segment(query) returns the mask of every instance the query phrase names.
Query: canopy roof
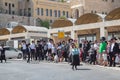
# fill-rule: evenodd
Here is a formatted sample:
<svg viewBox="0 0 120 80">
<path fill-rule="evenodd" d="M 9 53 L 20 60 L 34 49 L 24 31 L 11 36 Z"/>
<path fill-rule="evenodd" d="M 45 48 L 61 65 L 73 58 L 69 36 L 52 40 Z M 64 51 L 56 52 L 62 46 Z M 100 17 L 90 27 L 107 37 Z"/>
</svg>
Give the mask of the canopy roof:
<svg viewBox="0 0 120 80">
<path fill-rule="evenodd" d="M 0 31 L 0 35 L 9 35 L 12 30 L 12 28 L 1 28 Z"/>
<path fill-rule="evenodd" d="M 35 32 L 39 31 L 38 32 L 42 31 L 40 32 L 46 31 L 47 33 L 48 29 L 44 27 L 32 26 L 23 25 L 19 25 L 15 27 L 14 27 L 12 31 L 13 35 L 15 33 L 21 33 L 29 31 L 37 31 Z"/>
<path fill-rule="evenodd" d="M 109 13 L 105 18 L 107 20 L 113 20 L 120 19 L 120 8 L 118 8 L 114 10 Z"/>
<path fill-rule="evenodd" d="M 64 19 L 57 19 L 59 20 L 55 20 L 51 26 L 53 28 L 57 28 L 64 27 L 73 26 L 73 24 L 70 20 Z"/>
<path fill-rule="evenodd" d="M 83 15 L 77 19 L 75 23 L 76 25 L 85 24 L 92 23 L 101 22 L 102 20 L 102 18 L 96 14 L 88 13 L 87 13 Z"/>
</svg>

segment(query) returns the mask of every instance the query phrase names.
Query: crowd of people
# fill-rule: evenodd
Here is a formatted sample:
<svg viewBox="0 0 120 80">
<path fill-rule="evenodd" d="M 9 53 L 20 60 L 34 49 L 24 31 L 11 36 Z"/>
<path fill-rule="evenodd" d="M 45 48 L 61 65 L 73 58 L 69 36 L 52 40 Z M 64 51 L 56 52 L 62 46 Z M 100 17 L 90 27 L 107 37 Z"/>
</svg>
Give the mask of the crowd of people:
<svg viewBox="0 0 120 80">
<path fill-rule="evenodd" d="M 62 62 L 63 60 L 67 62 L 68 61 L 68 57 L 70 52 L 69 53 L 69 48 L 72 43 L 71 44 L 72 40 L 71 42 L 72 39 L 68 41 L 70 42 L 61 41 L 63 42 L 54 43 L 54 42 L 51 38 L 48 42 L 43 40 L 38 40 L 36 44 L 35 43 L 33 40 L 31 44 L 30 43 L 26 44 L 26 41 L 22 41 L 21 51 L 23 52 L 23 58 L 24 60 L 28 59 L 27 62 L 29 62 L 33 60 L 37 60 L 42 61 L 42 60 L 53 61 L 56 59 L 56 62 Z"/>
<path fill-rule="evenodd" d="M 21 46 L 21 50 L 23 53 L 23 60 L 26 60 L 28 64 L 29 63 L 34 60 L 37 61 L 41 61 L 45 60 L 51 62 L 49 61 L 53 62 L 54 61 L 56 63 L 65 61 L 66 62 L 70 63 L 72 66 L 73 71 L 75 68 L 77 71 L 77 66 L 80 65 L 80 62 L 83 62 L 91 64 L 96 65 L 110 66 L 110 67 L 114 66 L 114 67 L 119 63 L 120 59 L 120 50 L 119 43 L 117 43 L 117 40 L 114 36 L 111 40 L 107 41 L 106 41 L 105 37 L 102 37 L 99 42 L 96 39 L 94 42 L 85 40 L 81 40 L 81 42 L 79 45 L 76 40 L 70 39 L 67 41 L 61 41 L 57 43 L 55 43 L 53 39 L 49 39 L 49 41 L 39 40 L 37 42 L 33 41 L 30 43 L 26 43 L 26 41 L 24 40 L 22 41 Z M 4 59 L 6 62 L 4 46 L 2 44 L 0 59 L 2 63 Z"/>
<path fill-rule="evenodd" d="M 106 41 L 105 37 L 102 37 L 100 40 L 100 42 L 96 41 L 92 42 L 91 41 L 89 42 L 87 41 L 83 41 L 81 45 L 82 45 L 81 48 L 82 53 L 81 58 L 83 62 L 85 62 L 96 65 L 97 64 L 99 65 L 113 67 L 111 66 L 115 67 L 117 63 L 118 64 L 120 61 L 120 46 L 118 42 L 117 43 L 118 39 L 117 41 L 116 37 L 113 37 L 111 40 L 107 41 Z"/>
<path fill-rule="evenodd" d="M 72 64 L 73 65 L 72 68 L 73 70 L 75 66 L 75 69 L 77 69 L 77 65 L 81 64 L 80 63 L 80 51 L 78 47 L 77 48 L 77 44 L 75 40 L 74 42 L 73 39 L 69 39 L 68 41 L 63 41 L 56 43 L 55 43 L 53 39 L 49 39 L 49 41 L 48 42 L 43 40 L 38 40 L 36 44 L 33 40 L 31 44 L 30 43 L 26 43 L 26 41 L 22 41 L 21 51 L 23 52 L 23 59 L 27 61 L 27 63 L 31 63 L 29 62 L 33 60 L 38 61 L 36 60 L 41 61 L 45 60 L 48 61 L 52 61 L 50 62 L 54 61 L 55 63 L 62 62 L 64 61 Z"/>
<path fill-rule="evenodd" d="M 118 43 L 116 38 L 114 36 L 111 40 L 107 41 L 106 41 L 105 37 L 102 37 L 99 42 L 96 39 L 94 42 L 85 40 L 82 40 L 80 44 L 76 43 L 78 42 L 72 39 L 67 40 L 69 41 L 63 41 L 56 43 L 51 39 L 47 42 L 42 40 L 36 42 L 38 43 L 36 45 L 34 41 L 32 41 L 32 44 L 26 44 L 24 40 L 22 43 L 23 58 L 26 59 L 26 55 L 28 55 L 28 59 L 27 62 L 30 62 L 30 60 L 45 60 L 49 61 L 60 62 L 64 61 L 73 64 L 72 69 L 77 69 L 77 67 L 76 66 L 80 64 L 80 61 L 83 62 L 92 64 L 97 65 L 95 64 L 106 66 L 110 66 L 110 67 L 114 66 L 115 67 L 120 61 L 120 54 L 119 56 L 120 50 L 119 43 Z"/>
</svg>

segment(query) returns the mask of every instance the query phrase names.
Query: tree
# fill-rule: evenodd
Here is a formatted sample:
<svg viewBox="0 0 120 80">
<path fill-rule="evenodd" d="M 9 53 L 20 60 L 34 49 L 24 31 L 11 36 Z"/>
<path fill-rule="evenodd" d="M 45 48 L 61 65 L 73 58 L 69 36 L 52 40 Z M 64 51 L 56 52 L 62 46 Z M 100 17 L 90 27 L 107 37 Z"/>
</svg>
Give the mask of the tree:
<svg viewBox="0 0 120 80">
<path fill-rule="evenodd" d="M 48 20 L 45 20 L 44 22 L 43 20 L 41 26 L 45 27 L 49 29 L 49 27 L 50 25 Z"/>
<path fill-rule="evenodd" d="M 49 29 L 50 24 L 49 21 L 50 20 L 43 20 L 45 21 L 41 20 L 40 21 L 40 26 L 41 26 L 45 27 Z"/>
<path fill-rule="evenodd" d="M 64 19 L 65 21 L 66 17 L 65 16 L 61 16 L 60 19 Z"/>
<path fill-rule="evenodd" d="M 61 2 L 66 2 L 63 0 L 61 0 Z"/>
</svg>

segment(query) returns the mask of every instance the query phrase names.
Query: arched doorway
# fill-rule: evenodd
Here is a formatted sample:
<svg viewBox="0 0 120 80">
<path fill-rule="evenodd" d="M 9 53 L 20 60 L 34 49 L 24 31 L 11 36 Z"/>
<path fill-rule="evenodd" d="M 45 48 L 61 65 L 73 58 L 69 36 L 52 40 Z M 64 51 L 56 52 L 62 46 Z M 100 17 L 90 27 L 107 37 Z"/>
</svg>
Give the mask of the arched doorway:
<svg viewBox="0 0 120 80">
<path fill-rule="evenodd" d="M 35 22 L 37 22 L 35 24 L 37 25 L 35 26 L 40 26 L 41 25 L 40 22 L 43 21 L 39 18 L 37 18 Z"/>
</svg>

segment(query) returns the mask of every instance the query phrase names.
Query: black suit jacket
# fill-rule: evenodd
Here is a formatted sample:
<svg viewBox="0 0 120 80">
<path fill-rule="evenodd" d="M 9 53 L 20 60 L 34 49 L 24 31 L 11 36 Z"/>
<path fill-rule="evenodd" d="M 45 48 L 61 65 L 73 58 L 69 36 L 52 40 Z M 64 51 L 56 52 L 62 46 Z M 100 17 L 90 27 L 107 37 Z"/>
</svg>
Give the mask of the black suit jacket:
<svg viewBox="0 0 120 80">
<path fill-rule="evenodd" d="M 113 48 L 113 53 L 115 54 L 119 53 L 119 44 L 117 43 L 116 42 Z"/>
</svg>

